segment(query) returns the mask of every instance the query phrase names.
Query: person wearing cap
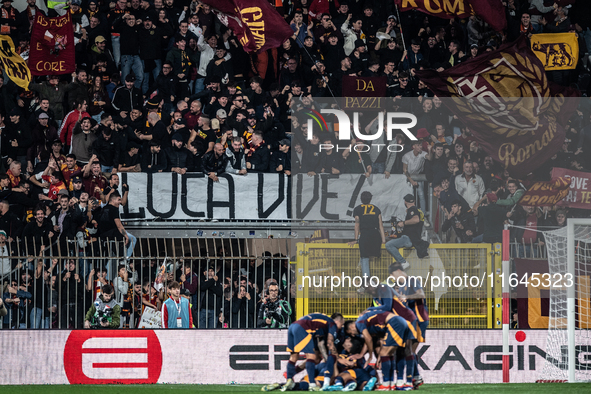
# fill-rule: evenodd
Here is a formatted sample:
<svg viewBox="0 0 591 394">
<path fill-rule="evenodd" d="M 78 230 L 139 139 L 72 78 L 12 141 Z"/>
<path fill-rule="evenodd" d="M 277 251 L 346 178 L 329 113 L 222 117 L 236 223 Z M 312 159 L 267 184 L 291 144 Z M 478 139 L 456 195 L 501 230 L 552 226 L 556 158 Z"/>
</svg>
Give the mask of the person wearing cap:
<svg viewBox="0 0 591 394">
<path fill-rule="evenodd" d="M 85 28 L 89 25 L 89 21 L 87 15 L 82 11 L 81 6 L 81 0 L 71 0 L 67 3 L 57 4 L 54 8 L 58 15 L 62 16 L 69 12 L 72 19 L 72 23 L 76 32 L 76 25 L 79 25 L 80 28 Z"/>
<path fill-rule="evenodd" d="M 143 105 L 143 96 L 140 89 L 134 86 L 136 79 L 132 74 L 128 74 L 125 78 L 125 82 L 124 86 L 118 87 L 115 91 L 112 102 L 112 106 L 119 114 L 122 118 L 126 118 L 132 110 L 134 108 L 141 108 Z"/>
<path fill-rule="evenodd" d="M 46 82 L 36 83 L 31 82 L 29 85 L 29 89 L 38 93 L 42 101 L 47 100 L 49 104 L 49 109 L 54 113 L 55 118 L 59 123 L 64 117 L 64 109 L 62 104 L 64 100 L 66 83 L 64 82 L 60 83 L 58 75 L 49 75 Z"/>
<path fill-rule="evenodd" d="M 379 40 L 376 44 L 376 51 L 385 48 L 387 44 L 391 41 L 395 43 L 400 46 L 402 44 L 401 39 L 399 34 L 398 21 L 396 15 L 389 15 L 385 27 L 381 27 L 377 30 L 376 37 Z M 400 59 L 399 56 L 396 60 Z M 381 55 L 379 59 L 382 59 Z"/>
<path fill-rule="evenodd" d="M 216 273 L 215 265 L 210 265 L 200 278 L 200 286 L 199 286 L 201 301 L 199 311 L 199 324 L 196 328 L 215 328 L 217 320 L 217 315 L 216 311 L 220 310 L 222 301 L 221 298 L 223 294 L 223 286 Z"/>
<path fill-rule="evenodd" d="M 19 107 L 14 107 L 9 114 L 9 120 L 6 124 L 6 129 L 2 132 L 7 134 L 3 140 L 3 144 L 5 140 L 10 146 L 8 153 L 8 165 L 12 161 L 19 161 L 25 168 L 27 164 L 27 150 L 32 146 L 33 142 L 31 136 L 31 132 L 27 124 L 22 119 L 22 113 Z"/>
<path fill-rule="evenodd" d="M 411 51 L 405 50 L 402 55 L 401 62 L 401 70 L 418 69 L 418 64 L 424 59 L 424 55 L 420 52 L 421 48 L 421 41 L 418 37 L 411 40 Z"/>
<path fill-rule="evenodd" d="M 86 205 L 88 202 L 88 193 L 83 190 L 83 186 L 82 179 L 81 175 L 75 175 L 71 180 L 70 184 L 72 188 L 70 191 L 70 196 L 77 199 L 80 204 L 78 206 L 80 209 L 84 208 L 84 212 L 86 212 Z M 82 202 L 82 193 L 86 193 L 86 199 Z"/>
<path fill-rule="evenodd" d="M 208 77 L 216 76 L 219 77 L 222 83 L 225 84 L 234 79 L 234 71 L 232 61 L 227 61 L 225 57 L 228 50 L 223 42 L 218 42 L 216 47 L 214 57 L 210 61 L 206 68 L 206 72 Z"/>
<path fill-rule="evenodd" d="M 126 152 L 122 155 L 121 160 L 118 167 L 118 172 L 141 172 L 139 149 L 140 149 L 140 145 L 132 141 L 128 141 L 126 148 Z"/>
<path fill-rule="evenodd" d="M 55 153 L 53 150 L 53 144 L 59 142 L 59 146 L 57 149 L 57 159 L 61 158 L 61 150 L 62 146 L 57 130 L 53 125 L 49 124 L 49 116 L 44 112 L 40 112 L 36 123 L 32 129 L 32 143 L 27 152 L 27 172 L 32 173 L 34 169 L 33 163 L 41 151 Z"/>
<path fill-rule="evenodd" d="M 179 132 L 172 135 L 171 146 L 167 147 L 166 151 L 167 169 L 168 172 L 175 172 L 180 175 L 182 175 L 193 170 L 193 156 L 189 150 L 184 147 L 183 137 Z"/>
<path fill-rule="evenodd" d="M 154 141 L 148 141 L 150 142 L 145 142 L 142 149 L 143 153 L 141 156 L 141 171 L 147 173 L 154 173 L 166 171 L 167 167 L 166 154 L 158 143 Z"/>
<path fill-rule="evenodd" d="M 92 146 L 92 154 L 96 156 L 101 165 L 101 172 L 105 173 L 109 172 L 116 173 L 119 166 L 119 148 L 117 145 L 119 141 L 115 140 L 112 129 L 109 127 L 99 126 L 100 131 Z"/>
<path fill-rule="evenodd" d="M 415 197 L 411 194 L 407 194 L 404 198 L 404 204 L 406 208 L 406 216 L 404 220 L 399 220 L 395 225 L 402 230 L 402 235 L 395 232 L 392 237 L 397 237 L 389 240 L 386 244 L 387 251 L 394 257 L 395 261 L 401 264 L 405 271 L 410 265 L 399 252 L 399 248 L 408 248 L 414 245 L 417 250 L 417 254 L 419 258 L 428 257 L 425 247 L 419 250 L 419 246 L 423 247 L 424 242 L 421 238 L 424 220 L 424 214 L 415 205 Z"/>
<path fill-rule="evenodd" d="M 145 73 L 142 84 L 142 93 L 146 95 L 150 87 L 150 74 L 152 75 L 154 82 L 156 81 L 162 68 L 162 47 L 154 44 L 164 41 L 164 32 L 160 27 L 156 27 L 151 19 L 155 18 L 149 14 L 151 13 L 146 13 L 143 17 L 143 26 L 139 28 L 139 52 Z"/>
<path fill-rule="evenodd" d="M 353 215 L 355 219 L 355 240 L 348 243 L 350 247 L 359 244 L 360 258 L 360 267 L 363 276 L 371 277 L 369 261 L 373 257 L 379 257 L 381 254 L 381 245 L 385 243 L 385 234 L 382 221 L 381 210 L 376 206 L 371 204 L 372 194 L 367 191 L 363 191 L 360 196 L 361 204 L 354 208 Z"/>
<path fill-rule="evenodd" d="M 279 150 L 271 152 L 270 163 L 269 167 L 271 172 L 283 173 L 289 176 L 291 175 L 291 139 L 285 138 L 279 141 Z"/>
</svg>

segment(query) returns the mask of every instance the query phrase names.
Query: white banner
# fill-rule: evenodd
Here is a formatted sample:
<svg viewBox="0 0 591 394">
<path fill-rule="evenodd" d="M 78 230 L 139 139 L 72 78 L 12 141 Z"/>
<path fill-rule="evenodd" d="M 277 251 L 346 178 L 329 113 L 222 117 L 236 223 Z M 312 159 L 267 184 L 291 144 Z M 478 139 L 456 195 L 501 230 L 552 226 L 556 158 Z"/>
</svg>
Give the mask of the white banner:
<svg viewBox="0 0 591 394">
<path fill-rule="evenodd" d="M 284 381 L 283 375 L 289 355 L 286 351 L 287 330 L 170 330 L 40 330 L 36 331 L 16 330 L 0 330 L 0 385 L 43 384 L 130 384 L 135 383 L 226 384 L 233 382 L 244 384 L 264 384 Z M 421 373 L 427 383 L 502 383 L 501 357 L 502 353 L 502 330 L 428 330 L 425 344 L 418 348 Z M 535 382 L 539 377 L 545 362 L 546 330 L 512 330 L 510 336 L 511 382 Z M 578 355 L 578 360 L 588 360 L 589 353 Z M 556 364 L 566 365 L 565 360 L 555 360 Z"/>
<path fill-rule="evenodd" d="M 156 328 L 162 328 L 162 312 L 149 307 L 146 307 L 141 317 L 140 324 L 139 322 L 138 328 L 144 329 L 145 328 L 151 329 Z"/>
<path fill-rule="evenodd" d="M 405 217 L 403 196 L 414 191 L 404 175 L 393 175 L 386 179 L 384 175 L 373 175 L 367 178 L 363 175 L 340 175 L 324 174 L 311 177 L 305 174 L 299 174 L 290 178 L 279 174 L 259 174 L 251 173 L 244 176 L 224 174 L 219 177 L 219 182 L 214 182 L 202 173 L 192 173 L 181 176 L 175 173 L 122 173 L 121 183 L 129 185 L 128 205 L 123 208 L 122 219 L 151 219 L 155 218 L 177 220 L 222 219 L 253 220 L 352 220 L 352 209 L 360 203 L 359 197 L 362 191 L 370 191 L 374 197 L 372 203 L 381 209 L 383 220 L 388 221 L 391 216 Z"/>
</svg>

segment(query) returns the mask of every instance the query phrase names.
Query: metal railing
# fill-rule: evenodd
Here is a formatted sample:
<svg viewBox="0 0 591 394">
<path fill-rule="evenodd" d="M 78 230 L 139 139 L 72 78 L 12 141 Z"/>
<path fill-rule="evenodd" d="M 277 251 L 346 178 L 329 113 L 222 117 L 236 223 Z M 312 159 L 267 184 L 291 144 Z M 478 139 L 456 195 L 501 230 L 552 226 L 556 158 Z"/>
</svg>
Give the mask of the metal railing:
<svg viewBox="0 0 591 394">
<path fill-rule="evenodd" d="M 174 281 L 181 283 L 181 293 L 187 292 L 191 305 L 194 328 L 252 328 L 269 326 L 266 317 L 267 310 L 261 302 L 269 297 L 267 291 L 270 283 L 277 283 L 286 321 L 278 323 L 274 318 L 272 326 L 288 324 L 293 317 L 295 289 L 292 285 L 294 274 L 289 263 L 289 241 L 284 239 L 194 238 L 138 238 L 132 250 L 126 248 L 123 241 L 107 239 L 57 241 L 46 247 L 33 239 L 19 240 L 0 245 L 0 294 L 9 313 L 0 319 L 3 329 L 54 329 L 82 328 L 88 311 L 107 284 L 114 286 L 114 297 L 121 310 L 120 328 L 137 328 L 147 307 L 159 311 L 163 302 L 168 298 L 168 286 Z"/>
<path fill-rule="evenodd" d="M 403 249 L 402 254 L 410 264 L 410 268 L 405 272 L 410 276 L 419 276 L 423 278 L 427 304 L 430 317 L 430 327 L 439 328 L 496 328 L 495 320 L 499 312 L 495 310 L 495 298 L 500 296 L 495 289 L 496 280 L 488 279 L 490 274 L 494 272 L 495 262 L 501 256 L 494 253 L 492 244 L 430 244 L 428 259 L 418 259 L 415 249 Z M 362 275 L 359 266 L 359 250 L 357 246 L 351 247 L 346 244 L 297 244 L 298 317 L 311 312 L 320 312 L 328 314 L 339 312 L 350 319 L 354 319 L 371 305 L 371 297 L 357 291 L 358 287 L 354 286 L 331 289 L 330 285 L 316 287 L 313 283 L 320 283 L 320 279 L 326 277 L 352 277 Z M 461 285 L 457 286 L 431 285 L 435 282 L 428 279 L 443 274 L 450 277 L 467 275 L 487 278 L 480 288 Z M 381 256 L 370 261 L 371 275 L 377 276 L 382 284 L 386 280 L 388 267 L 393 261 L 392 256 L 382 247 Z"/>
</svg>

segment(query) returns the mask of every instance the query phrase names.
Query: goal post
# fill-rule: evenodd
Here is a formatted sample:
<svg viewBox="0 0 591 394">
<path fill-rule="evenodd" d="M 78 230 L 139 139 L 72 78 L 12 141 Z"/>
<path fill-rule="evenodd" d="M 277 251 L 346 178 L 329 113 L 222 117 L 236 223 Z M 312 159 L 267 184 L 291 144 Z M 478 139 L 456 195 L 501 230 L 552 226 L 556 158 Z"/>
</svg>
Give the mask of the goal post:
<svg viewBox="0 0 591 394">
<path fill-rule="evenodd" d="M 548 272 L 553 281 L 549 288 L 549 304 L 548 331 L 546 345 L 546 360 L 539 381 L 550 382 L 591 382 L 591 318 L 590 314 L 591 252 L 591 219 L 567 219 L 567 225 L 560 229 L 544 232 L 548 258 Z"/>
</svg>

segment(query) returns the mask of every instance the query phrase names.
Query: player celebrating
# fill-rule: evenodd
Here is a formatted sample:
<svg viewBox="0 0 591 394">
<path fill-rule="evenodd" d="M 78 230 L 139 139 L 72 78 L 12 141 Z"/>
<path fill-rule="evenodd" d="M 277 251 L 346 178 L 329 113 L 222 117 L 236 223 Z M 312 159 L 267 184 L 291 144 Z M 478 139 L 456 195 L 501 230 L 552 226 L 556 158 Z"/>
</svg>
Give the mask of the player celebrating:
<svg viewBox="0 0 591 394">
<path fill-rule="evenodd" d="M 397 348 L 406 345 L 406 357 L 411 356 L 412 340 L 416 338 L 413 333 L 414 329 L 411 324 L 400 317 L 391 312 L 373 311 L 369 311 L 358 318 L 356 322 L 351 321 L 345 322 L 345 330 L 347 334 L 355 336 L 362 335 L 365 341 L 370 358 L 370 363 L 373 356 L 377 358 L 378 354 L 374 349 L 373 339 L 385 337 L 382 341 L 382 345 L 379 351 L 380 360 L 383 377 L 383 383 L 375 389 L 379 391 L 389 391 L 392 385 L 394 365 L 393 362 L 393 356 Z M 403 386 L 401 390 L 412 390 L 412 387 Z"/>
<path fill-rule="evenodd" d="M 373 311 L 392 312 L 396 315 L 402 317 L 413 326 L 413 334 L 418 339 L 418 325 L 419 321 L 414 311 L 408 307 L 405 296 L 400 294 L 397 290 L 390 286 L 396 284 L 401 272 L 405 275 L 403 271 L 400 263 L 394 263 L 389 266 L 390 280 L 388 284 L 383 284 L 375 288 L 368 289 L 374 295 L 373 302 L 374 306 L 367 309 Z M 412 354 L 408 357 L 403 349 L 398 349 L 396 353 L 396 360 L 397 380 L 396 384 L 397 390 L 401 390 L 405 384 L 404 377 L 404 369 L 406 365 L 406 386 L 413 387 L 413 377 L 419 374 L 414 372 L 417 367 L 416 348 L 419 343 L 414 340 L 412 346 Z M 400 284 L 405 284 L 407 280 L 407 275 L 400 279 Z"/>
<path fill-rule="evenodd" d="M 397 263 L 392 263 L 389 268 L 390 274 L 396 282 L 400 281 L 400 283 L 404 282 L 406 286 L 398 288 L 398 292 L 407 305 L 414 313 L 418 320 L 417 336 L 416 337 L 417 341 L 413 343 L 412 353 L 415 359 L 413 377 L 412 381 L 415 388 L 423 384 L 423 380 L 418 371 L 418 360 L 416 355 L 416 351 L 419 343 L 424 343 L 426 336 L 426 330 L 429 324 L 429 316 L 425 298 L 425 294 L 420 281 L 414 280 L 408 280 L 408 276 L 403 270 L 401 265 Z M 403 278 L 406 280 L 399 279 Z"/>
<path fill-rule="evenodd" d="M 287 381 L 280 391 L 290 391 L 294 389 L 295 385 L 293 378 L 296 373 L 296 363 L 299 357 L 300 352 L 304 352 L 306 356 L 306 370 L 311 380 L 315 376 L 317 353 L 320 353 L 326 362 L 326 376 L 332 377 L 337 354 L 336 348 L 333 342 L 338 330 L 342 327 L 344 320 L 342 315 L 335 316 L 335 320 L 323 314 L 317 313 L 313 313 L 303 317 L 290 325 L 288 332 L 288 344 L 287 351 L 291 353 L 287 366 Z M 310 382 L 309 391 L 318 391 L 319 389 L 315 383 Z M 330 385 L 330 379 L 325 379 L 323 387 Z"/>
<path fill-rule="evenodd" d="M 375 374 L 375 370 L 370 366 L 366 366 L 364 355 L 364 341 L 358 338 L 347 337 L 343 345 L 343 353 L 339 354 L 339 358 L 337 361 L 337 366 L 340 373 L 335 379 L 335 384 L 328 387 L 328 391 L 352 391 L 357 388 L 363 391 L 372 391 L 377 381 Z"/>
</svg>

